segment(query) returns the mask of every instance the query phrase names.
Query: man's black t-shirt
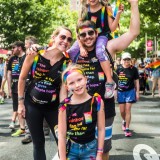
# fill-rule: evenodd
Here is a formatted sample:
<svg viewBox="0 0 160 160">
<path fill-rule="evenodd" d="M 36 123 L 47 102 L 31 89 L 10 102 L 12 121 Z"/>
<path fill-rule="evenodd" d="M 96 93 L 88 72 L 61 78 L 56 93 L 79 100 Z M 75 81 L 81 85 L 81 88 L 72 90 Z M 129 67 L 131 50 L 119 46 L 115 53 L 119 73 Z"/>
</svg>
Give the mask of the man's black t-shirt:
<svg viewBox="0 0 160 160">
<path fill-rule="evenodd" d="M 109 99 L 105 99 L 104 96 L 105 90 L 105 86 L 106 78 L 104 73 L 101 67 L 99 60 L 97 59 L 95 49 L 92 51 L 88 52 L 88 57 L 84 57 L 78 56 L 77 61 L 76 63 L 83 66 L 84 67 L 85 75 L 86 75 L 88 79 L 87 90 L 88 88 L 88 93 L 92 95 L 97 92 L 99 94 L 100 94 L 104 102 L 105 108 L 105 117 L 108 118 L 115 116 L 115 109 L 114 98 Z M 76 61 L 74 60 L 73 60 L 74 62 Z"/>
<path fill-rule="evenodd" d="M 12 93 L 18 93 L 18 83 L 19 77 L 23 63 L 26 55 L 21 56 L 23 57 L 13 56 L 11 57 L 8 63 L 7 70 L 10 71 L 11 71 L 11 80 L 12 78 L 11 83 L 12 83 L 11 85 Z"/>
<path fill-rule="evenodd" d="M 134 81 L 135 80 L 139 79 L 139 76 L 137 68 L 133 66 L 127 67 L 129 68 L 125 68 L 122 66 L 118 68 L 116 72 L 117 72 L 118 78 L 118 90 L 124 92 L 122 91 L 127 91 L 132 89 L 135 88 Z"/>
</svg>

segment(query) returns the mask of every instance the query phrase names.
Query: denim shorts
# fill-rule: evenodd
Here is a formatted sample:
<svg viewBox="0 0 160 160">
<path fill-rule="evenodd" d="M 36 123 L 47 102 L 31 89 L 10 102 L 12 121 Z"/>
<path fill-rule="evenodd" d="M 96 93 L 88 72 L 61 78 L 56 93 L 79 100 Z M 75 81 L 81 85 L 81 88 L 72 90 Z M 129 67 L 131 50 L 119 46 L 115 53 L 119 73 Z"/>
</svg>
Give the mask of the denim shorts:
<svg viewBox="0 0 160 160">
<path fill-rule="evenodd" d="M 70 151 L 69 152 L 67 158 L 67 160 L 88 160 L 93 159 L 91 160 L 96 160 L 97 148 L 97 141 L 95 138 L 94 140 L 88 143 L 84 144 L 74 143 L 76 142 L 71 141 Z"/>
<path fill-rule="evenodd" d="M 136 93 L 135 89 L 130 89 L 132 90 L 121 92 L 122 91 L 118 91 L 117 96 L 117 100 L 119 104 L 128 103 L 135 103 L 136 101 Z"/>
</svg>

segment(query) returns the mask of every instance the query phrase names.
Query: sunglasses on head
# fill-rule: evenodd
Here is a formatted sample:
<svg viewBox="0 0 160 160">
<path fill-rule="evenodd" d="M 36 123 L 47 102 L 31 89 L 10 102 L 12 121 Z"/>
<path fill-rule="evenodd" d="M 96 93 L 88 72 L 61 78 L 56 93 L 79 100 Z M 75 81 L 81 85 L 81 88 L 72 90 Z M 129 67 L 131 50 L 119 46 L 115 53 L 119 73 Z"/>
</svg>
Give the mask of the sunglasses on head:
<svg viewBox="0 0 160 160">
<path fill-rule="evenodd" d="M 132 59 L 128 58 L 126 58 L 122 60 L 126 61 L 130 61 Z"/>
<path fill-rule="evenodd" d="M 61 35 L 59 36 L 61 40 L 63 40 L 67 39 L 67 42 L 71 43 L 73 39 L 71 38 L 73 37 L 68 37 L 64 35 Z"/>
<path fill-rule="evenodd" d="M 87 32 L 83 32 L 78 35 L 82 38 L 85 38 L 87 35 L 92 36 L 95 34 L 95 31 L 91 30 Z"/>
</svg>

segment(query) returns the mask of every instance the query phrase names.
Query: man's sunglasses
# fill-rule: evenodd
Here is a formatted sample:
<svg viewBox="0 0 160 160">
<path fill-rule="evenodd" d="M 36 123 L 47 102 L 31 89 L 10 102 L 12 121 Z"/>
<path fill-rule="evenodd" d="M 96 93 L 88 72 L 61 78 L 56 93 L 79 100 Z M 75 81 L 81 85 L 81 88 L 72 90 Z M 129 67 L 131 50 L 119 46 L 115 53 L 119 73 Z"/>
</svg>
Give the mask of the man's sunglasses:
<svg viewBox="0 0 160 160">
<path fill-rule="evenodd" d="M 95 31 L 91 30 L 87 32 L 83 32 L 78 35 L 82 38 L 85 38 L 87 35 L 92 36 L 95 34 Z"/>
<path fill-rule="evenodd" d="M 73 39 L 71 38 L 73 37 L 68 37 L 64 35 L 61 35 L 59 36 L 61 40 L 63 40 L 67 39 L 67 42 L 70 43 L 71 43 Z"/>
<path fill-rule="evenodd" d="M 126 61 L 130 61 L 132 59 L 129 58 L 127 58 L 122 60 Z"/>
</svg>

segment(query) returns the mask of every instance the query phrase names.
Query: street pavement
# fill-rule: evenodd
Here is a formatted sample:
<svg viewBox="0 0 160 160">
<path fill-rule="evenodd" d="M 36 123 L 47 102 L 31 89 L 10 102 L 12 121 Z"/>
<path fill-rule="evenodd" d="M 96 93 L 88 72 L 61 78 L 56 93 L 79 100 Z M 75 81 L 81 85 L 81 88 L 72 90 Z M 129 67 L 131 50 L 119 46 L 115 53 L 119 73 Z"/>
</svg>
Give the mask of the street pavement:
<svg viewBox="0 0 160 160">
<path fill-rule="evenodd" d="M 113 147 L 110 153 L 110 160 L 160 160 L 160 98 L 156 94 L 154 98 L 149 95 L 141 95 L 140 101 L 133 105 L 132 110 L 132 121 L 130 127 L 133 133 L 133 137 L 126 138 L 123 131 L 121 129 L 121 119 L 118 106 L 116 103 L 116 111 L 117 115 L 116 115 L 113 127 Z M 33 160 L 32 152 L 33 148 L 32 143 L 26 145 L 22 145 L 21 142 L 24 136 L 18 137 L 11 137 L 12 132 L 8 127 L 11 118 L 12 108 L 12 103 L 11 99 L 6 99 L 6 103 L 2 105 L 0 103 L 0 160 Z M 49 135 L 51 136 L 46 136 L 46 150 L 47 160 L 52 160 L 57 151 L 57 147 L 56 146 L 55 141 L 51 140 L 53 136 Z M 18 129 L 18 124 L 17 127 Z"/>
</svg>

